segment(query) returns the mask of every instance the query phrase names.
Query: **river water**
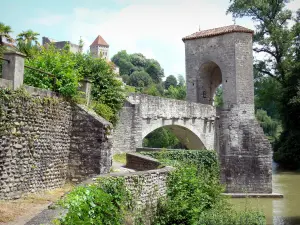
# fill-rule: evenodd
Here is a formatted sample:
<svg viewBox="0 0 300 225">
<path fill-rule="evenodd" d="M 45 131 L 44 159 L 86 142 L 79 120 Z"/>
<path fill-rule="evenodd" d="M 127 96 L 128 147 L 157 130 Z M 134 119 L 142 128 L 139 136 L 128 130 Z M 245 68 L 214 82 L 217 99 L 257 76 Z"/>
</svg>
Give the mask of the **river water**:
<svg viewBox="0 0 300 225">
<path fill-rule="evenodd" d="M 300 172 L 291 172 L 279 170 L 274 163 L 273 170 L 273 192 L 283 194 L 285 198 L 279 199 L 269 199 L 263 198 L 257 199 L 231 199 L 231 201 L 236 207 L 240 209 L 251 208 L 261 210 L 265 213 L 267 220 L 267 224 L 282 225 L 300 225 Z"/>
</svg>

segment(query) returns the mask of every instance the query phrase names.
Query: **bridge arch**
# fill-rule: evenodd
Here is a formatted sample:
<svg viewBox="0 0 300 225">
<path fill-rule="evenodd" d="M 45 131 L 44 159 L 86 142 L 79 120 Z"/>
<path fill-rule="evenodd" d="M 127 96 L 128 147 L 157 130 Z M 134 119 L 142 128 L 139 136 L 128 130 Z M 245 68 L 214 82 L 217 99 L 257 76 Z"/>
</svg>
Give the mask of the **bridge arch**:
<svg viewBox="0 0 300 225">
<path fill-rule="evenodd" d="M 189 149 L 201 149 L 206 148 L 202 140 L 201 139 L 199 132 L 192 128 L 193 127 L 188 127 L 180 125 L 170 124 L 172 125 L 156 126 L 151 126 L 151 128 L 146 130 L 143 132 L 142 139 L 146 138 L 149 134 L 156 130 L 160 128 L 164 128 L 170 131 L 177 137 L 179 141 Z"/>
</svg>

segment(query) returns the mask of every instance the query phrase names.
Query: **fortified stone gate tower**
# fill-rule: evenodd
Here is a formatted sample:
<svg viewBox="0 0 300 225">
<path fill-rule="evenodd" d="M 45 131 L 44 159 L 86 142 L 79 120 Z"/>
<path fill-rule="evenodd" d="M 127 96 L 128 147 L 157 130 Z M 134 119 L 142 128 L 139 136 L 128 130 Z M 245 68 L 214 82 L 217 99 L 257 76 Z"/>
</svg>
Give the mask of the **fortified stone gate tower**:
<svg viewBox="0 0 300 225">
<path fill-rule="evenodd" d="M 222 83 L 224 106 L 218 110 L 219 119 L 215 121 L 216 138 L 215 139 L 215 148 L 218 152 L 221 166 L 221 179 L 227 188 L 227 192 L 272 193 L 272 154 L 271 147 L 262 130 L 255 118 L 254 111 L 253 59 L 252 52 L 252 41 L 253 31 L 249 29 L 236 25 L 233 25 L 224 27 L 208 30 L 198 32 L 183 38 L 185 44 L 186 64 L 187 100 L 200 103 L 212 105 L 215 91 L 218 86 Z"/>
</svg>

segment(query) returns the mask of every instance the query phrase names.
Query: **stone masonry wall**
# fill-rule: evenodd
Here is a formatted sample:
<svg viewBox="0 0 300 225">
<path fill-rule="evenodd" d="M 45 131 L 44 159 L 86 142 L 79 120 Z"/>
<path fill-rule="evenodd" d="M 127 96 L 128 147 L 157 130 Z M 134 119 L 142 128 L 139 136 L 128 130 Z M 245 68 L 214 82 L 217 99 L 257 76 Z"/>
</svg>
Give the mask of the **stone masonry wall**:
<svg viewBox="0 0 300 225">
<path fill-rule="evenodd" d="M 26 89 L 34 91 L 35 96 L 31 96 L 25 91 L 9 92 L 1 90 L 0 97 L 0 199 L 8 199 L 19 198 L 23 193 L 34 192 L 43 189 L 49 189 L 61 186 L 69 179 L 98 174 L 107 172 L 111 166 L 110 153 L 111 142 L 109 133 L 106 132 L 108 123 L 89 113 L 83 109 L 61 98 L 53 97 L 41 97 L 43 90 L 32 88 Z M 50 93 L 45 91 L 44 95 L 46 96 Z M 74 166 L 69 164 L 74 162 Z"/>
<path fill-rule="evenodd" d="M 108 173 L 110 169 L 112 161 L 111 150 L 111 127 L 112 125 L 101 117 L 97 115 L 87 111 L 84 107 L 80 106 L 74 106 L 72 112 L 73 120 L 73 124 L 71 134 L 70 156 L 69 159 L 69 177 L 74 181 L 80 181 L 90 176 L 99 174 Z"/>
<path fill-rule="evenodd" d="M 131 94 L 127 99 L 127 101 L 119 114 L 120 119 L 114 131 L 113 146 L 113 152 L 135 152 L 137 147 L 142 147 L 142 140 L 150 133 L 156 129 L 162 127 L 169 129 L 190 149 L 203 149 L 201 148 L 213 149 L 215 141 L 214 129 L 214 122 L 216 115 L 216 111 L 215 107 L 208 105 L 196 103 L 158 97 L 140 94 Z"/>
<path fill-rule="evenodd" d="M 271 148 L 269 141 L 265 136 L 262 129 L 255 118 L 243 119 L 244 118 L 235 112 L 241 109 L 232 109 L 230 110 L 224 110 L 220 112 L 220 120 L 218 121 L 219 127 L 219 155 L 221 170 L 221 180 L 226 186 L 226 192 L 233 193 L 241 192 L 254 193 L 272 193 L 272 155 L 270 150 Z"/>
<path fill-rule="evenodd" d="M 132 169 L 140 171 L 150 170 L 157 169 L 161 164 L 158 160 L 151 158 L 151 157 L 133 153 L 127 153 L 126 156 L 126 167 Z"/>
<path fill-rule="evenodd" d="M 142 155 L 135 153 L 130 153 L 130 155 L 136 157 L 128 157 L 127 160 L 128 165 L 134 165 L 135 168 L 142 168 L 142 164 L 149 165 L 150 170 L 144 171 L 131 172 L 121 173 L 113 173 L 105 175 L 100 175 L 103 177 L 107 176 L 118 177 L 124 177 L 126 186 L 133 196 L 135 203 L 135 208 L 144 211 L 143 216 L 151 216 L 151 213 L 156 210 L 158 199 L 167 195 L 167 177 L 170 172 L 175 169 L 172 167 L 165 167 L 158 169 L 153 168 L 157 168 L 156 164 L 161 164 L 154 159 L 150 157 L 146 157 Z M 139 165 L 137 164 L 142 163 Z M 140 160 L 137 159 L 140 158 Z M 152 163 L 155 162 L 155 164 Z"/>
<path fill-rule="evenodd" d="M 1 150 L 0 157 L 0 199 L 18 198 L 23 193 L 30 192 L 34 192 L 40 189 L 54 188 L 63 185 L 67 177 L 70 137 L 70 132 L 72 124 L 71 106 L 68 102 L 57 99 L 43 99 L 24 97 L 21 94 L 15 97 L 8 95 L 6 100 L 2 97 L 0 98 L 1 116 L 0 122 L 1 126 L 0 137 L 0 146 Z"/>
</svg>

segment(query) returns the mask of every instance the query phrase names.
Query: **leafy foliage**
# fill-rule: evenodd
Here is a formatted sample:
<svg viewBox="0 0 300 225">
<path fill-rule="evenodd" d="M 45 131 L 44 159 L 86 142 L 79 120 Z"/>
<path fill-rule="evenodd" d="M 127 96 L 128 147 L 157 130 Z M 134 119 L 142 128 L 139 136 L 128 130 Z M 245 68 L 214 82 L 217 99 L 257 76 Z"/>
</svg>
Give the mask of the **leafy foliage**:
<svg viewBox="0 0 300 225">
<path fill-rule="evenodd" d="M 235 212 L 222 194 L 224 190 L 219 180 L 219 168 L 216 154 L 214 151 L 202 150 L 196 150 L 188 151 L 184 150 L 178 151 L 163 151 L 159 152 L 143 152 L 141 153 L 158 159 L 162 162 L 177 167 L 168 177 L 167 182 L 167 197 L 159 202 L 157 211 L 152 224 L 158 224 L 162 225 L 171 224 L 213 224 L 225 224 L 243 224 L 247 225 L 260 224 L 265 224 L 265 217 L 259 212 L 250 211 L 240 212 Z"/>
<path fill-rule="evenodd" d="M 287 73 L 290 62 L 290 57 L 293 50 L 293 33 L 287 24 L 292 21 L 292 12 L 285 7 L 289 0 L 273 0 L 267 1 L 255 0 L 251 1 L 245 0 L 230 0 L 230 5 L 226 13 L 232 13 L 234 18 L 243 17 L 251 17 L 255 24 L 256 31 L 254 37 L 254 42 L 255 44 L 254 51 L 258 53 L 263 53 L 267 55 L 263 60 L 256 60 L 255 66 L 258 71 L 266 75 L 276 78 L 279 82 L 283 82 Z"/>
<path fill-rule="evenodd" d="M 50 76 L 44 73 L 39 72 L 34 70 L 26 69 L 24 76 L 24 82 L 27 84 L 32 86 L 55 91 L 67 97 L 73 97 L 77 95 L 78 83 L 81 77 L 77 70 L 74 70 L 75 62 L 72 58 L 72 54 L 69 52 L 64 50 L 60 51 L 51 46 L 47 49 L 43 47 L 31 58 L 27 58 L 25 64 L 28 66 L 43 70 L 56 76 Z"/>
<path fill-rule="evenodd" d="M 214 106 L 218 107 L 222 107 L 223 105 L 223 90 L 221 86 L 219 86 L 216 90 L 216 92 L 214 98 Z"/>
<path fill-rule="evenodd" d="M 107 105 L 101 103 L 97 103 L 96 101 L 92 107 L 95 112 L 102 117 L 108 121 L 111 121 L 115 114 L 114 113 L 112 109 Z"/>
<path fill-rule="evenodd" d="M 235 211 L 230 208 L 227 206 L 221 205 L 220 207 L 216 207 L 215 209 L 205 211 L 201 213 L 200 218 L 197 223 L 199 225 L 230 225 L 265 225 L 266 223 L 265 217 L 262 212 L 251 211 L 247 209 L 243 211 Z"/>
<path fill-rule="evenodd" d="M 7 25 L 3 24 L 5 23 L 0 22 L 0 46 L 4 46 L 3 45 L 4 38 L 7 42 L 12 43 L 14 41 L 10 34 L 11 33 L 13 32 L 11 27 Z"/>
<path fill-rule="evenodd" d="M 171 86 L 176 87 L 177 85 L 177 80 L 175 76 L 173 75 L 169 75 L 166 79 L 166 81 L 164 83 L 166 89 L 167 89 Z"/>
<path fill-rule="evenodd" d="M 125 186 L 125 182 L 124 178 L 113 178 L 104 178 L 100 179 L 94 184 L 83 187 L 82 185 L 78 187 L 66 196 L 61 203 L 62 206 L 68 208 L 68 212 L 64 218 L 59 222 L 63 225 L 72 224 L 85 224 L 116 225 L 123 224 L 125 211 L 130 208 L 130 204 L 128 204 L 130 197 L 130 193 L 126 190 Z"/>
<path fill-rule="evenodd" d="M 292 11 L 287 9 L 286 5 L 290 0 L 273 0 L 267 1 L 255 0 L 251 1 L 245 0 L 230 0 L 230 5 L 226 13 L 232 13 L 234 18 L 243 17 L 251 17 L 255 24 L 256 29 L 254 37 L 254 51 L 257 53 L 263 53 L 264 57 L 257 58 L 255 61 L 255 75 L 256 79 L 255 86 L 256 98 L 255 100 L 257 108 L 261 108 L 267 111 L 268 115 L 276 119 L 282 119 L 283 125 L 283 131 L 278 142 L 275 146 L 274 160 L 278 162 L 283 166 L 295 169 L 300 166 L 300 154 L 299 150 L 300 142 L 298 131 L 300 127 L 297 122 L 299 117 L 295 111 L 299 107 L 292 103 L 297 93 L 295 88 L 298 84 L 295 77 L 299 76 L 299 68 L 298 63 L 300 59 L 300 9 L 293 15 Z M 272 81 L 269 77 L 273 78 L 277 81 Z"/>
<path fill-rule="evenodd" d="M 178 166 L 175 171 L 170 173 L 167 182 L 168 189 L 166 201 L 161 201 L 158 207 L 158 212 L 156 218 L 155 224 L 195 224 L 199 219 L 202 212 L 212 208 L 222 200 L 222 195 L 223 189 L 219 182 L 219 178 L 212 173 L 207 171 L 203 167 L 200 171 L 196 165 L 183 164 Z"/>
<path fill-rule="evenodd" d="M 122 50 L 112 57 L 112 62 L 114 62 L 120 69 L 120 74 L 122 77 L 125 76 L 129 76 L 129 78 L 135 73 L 133 72 L 144 72 L 141 74 L 145 75 L 147 73 L 150 77 L 153 82 L 157 83 L 161 82 L 161 80 L 164 75 L 163 69 L 162 69 L 160 65 L 156 60 L 152 59 L 148 59 L 143 55 L 140 53 L 129 54 L 124 50 Z M 136 84 L 132 84 L 132 80 L 127 84 L 130 84 L 137 87 L 138 86 L 138 82 L 133 82 Z M 142 87 L 149 85 L 151 82 L 146 81 L 147 84 L 143 83 L 141 83 Z M 138 78 L 134 78 L 135 81 Z M 136 77 L 136 73 L 135 74 Z"/>
<path fill-rule="evenodd" d="M 255 94 L 255 108 L 257 109 L 261 109 L 265 110 L 270 117 L 279 120 L 280 118 L 280 100 L 282 93 L 282 86 L 277 80 L 270 77 L 267 77 L 260 74 L 260 77 L 256 78 L 254 84 L 255 90 L 254 88 Z"/>
<path fill-rule="evenodd" d="M 198 166 L 199 167 L 214 171 L 217 169 L 218 171 L 218 161 L 216 153 L 214 151 L 206 150 L 168 150 L 164 151 L 155 151 L 139 152 L 142 154 L 150 156 L 157 159 L 162 162 L 169 164 L 171 159 L 171 161 L 182 162 L 188 164 L 193 164 Z"/>
<path fill-rule="evenodd" d="M 269 137 L 270 141 L 273 141 L 277 139 L 279 132 L 280 130 L 281 132 L 281 127 L 279 122 L 273 119 L 267 115 L 267 112 L 261 109 L 258 109 L 256 112 L 256 118 L 259 122 L 263 129 L 265 134 Z"/>
<path fill-rule="evenodd" d="M 113 123 L 116 123 L 117 119 L 117 112 L 121 109 L 125 96 L 124 91 L 122 88 L 122 83 L 116 79 L 116 76 L 113 71 L 113 66 L 102 59 L 94 58 L 87 54 L 76 54 L 72 53 L 66 48 L 60 51 L 51 45 L 46 48 L 43 47 L 30 58 L 26 58 L 26 65 L 45 71 L 54 75 L 55 76 L 50 76 L 44 73 L 29 69 L 25 69 L 25 76 L 24 80 L 26 84 L 45 89 L 49 89 L 57 92 L 66 97 L 75 98 L 78 94 L 78 90 L 79 82 L 84 78 L 88 78 L 93 83 L 92 88 L 92 99 L 94 103 L 92 107 L 96 110 L 98 114 Z"/>
<path fill-rule="evenodd" d="M 158 128 L 158 129 L 152 132 L 145 137 L 143 141 L 143 146 L 147 147 L 158 148 L 184 148 L 184 147 L 180 142 L 178 139 L 172 132 L 165 128 Z"/>
<path fill-rule="evenodd" d="M 128 82 L 129 85 L 137 87 L 145 87 L 152 83 L 152 80 L 150 76 L 147 72 L 143 71 L 134 71 L 130 76 Z"/>
<path fill-rule="evenodd" d="M 282 109 L 283 132 L 280 137 L 278 142 L 275 146 L 274 160 L 279 163 L 283 166 L 292 169 L 296 169 L 300 168 L 300 113 L 299 115 L 300 109 L 300 63 L 298 62 L 289 76 L 286 82 L 283 86 L 283 91 L 282 102 L 283 106 Z"/>
</svg>

